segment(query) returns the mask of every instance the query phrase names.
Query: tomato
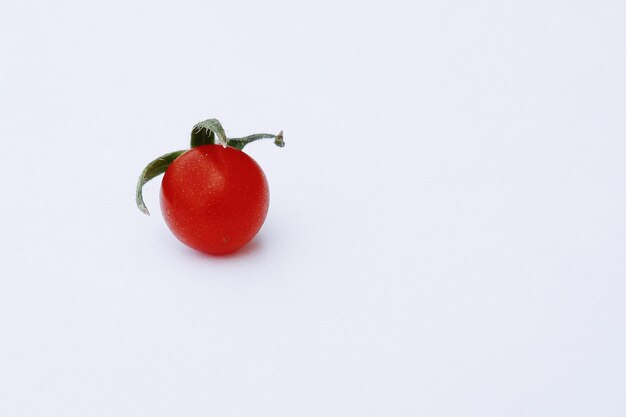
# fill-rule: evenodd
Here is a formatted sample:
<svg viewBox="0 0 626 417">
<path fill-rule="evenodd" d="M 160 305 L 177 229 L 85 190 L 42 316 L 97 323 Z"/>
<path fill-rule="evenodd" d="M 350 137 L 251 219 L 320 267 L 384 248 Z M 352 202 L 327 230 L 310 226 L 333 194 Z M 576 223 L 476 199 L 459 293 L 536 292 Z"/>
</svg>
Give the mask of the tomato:
<svg viewBox="0 0 626 417">
<path fill-rule="evenodd" d="M 269 204 L 269 190 L 266 178 L 260 166 L 241 150 L 248 144 L 261 139 L 273 139 L 276 146 L 284 147 L 283 131 L 276 134 L 260 133 L 237 138 L 228 138 L 218 119 L 208 119 L 194 125 L 191 134 L 191 149 L 170 152 L 150 162 L 141 172 L 136 188 L 136 205 L 143 214 L 150 214 L 144 202 L 142 192 L 144 184 L 161 174 L 165 174 L 161 186 L 160 203 L 163 216 L 172 233 L 182 242 L 195 249 L 210 254 L 224 254 L 237 250 L 253 239 L 265 221 Z"/>
<path fill-rule="evenodd" d="M 269 199 L 269 190 L 266 178 L 260 166 L 247 154 L 234 148 L 217 145 L 203 145 L 189 150 L 174 160 L 166 170 L 161 186 L 160 203 L 163 216 L 172 233 L 181 241 L 190 247 L 209 254 L 222 254 L 235 251 L 250 241 L 258 232 L 265 220 L 268 211 Z"/>
</svg>

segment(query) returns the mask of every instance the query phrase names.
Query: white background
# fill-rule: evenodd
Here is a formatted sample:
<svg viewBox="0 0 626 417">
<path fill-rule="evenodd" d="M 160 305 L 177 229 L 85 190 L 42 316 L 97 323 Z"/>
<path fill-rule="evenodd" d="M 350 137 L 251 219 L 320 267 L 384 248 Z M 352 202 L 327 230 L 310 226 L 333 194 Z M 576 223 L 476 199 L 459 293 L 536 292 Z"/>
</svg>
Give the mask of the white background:
<svg viewBox="0 0 626 417">
<path fill-rule="evenodd" d="M 626 6 L 623 1 L 146 2 L 3 1 L 0 7 L 0 416 L 622 416 L 626 415 Z M 258 237 L 242 251 L 230 257 L 207 257 L 182 246 L 168 231 L 158 211 L 159 179 L 146 185 L 145 196 L 154 216 L 145 217 L 134 207 L 134 186 L 143 165 L 163 153 L 187 147 L 192 124 L 210 117 L 221 118 L 230 136 L 285 130 L 286 148 L 259 141 L 245 149 L 263 166 L 271 187 L 270 215 Z"/>
</svg>

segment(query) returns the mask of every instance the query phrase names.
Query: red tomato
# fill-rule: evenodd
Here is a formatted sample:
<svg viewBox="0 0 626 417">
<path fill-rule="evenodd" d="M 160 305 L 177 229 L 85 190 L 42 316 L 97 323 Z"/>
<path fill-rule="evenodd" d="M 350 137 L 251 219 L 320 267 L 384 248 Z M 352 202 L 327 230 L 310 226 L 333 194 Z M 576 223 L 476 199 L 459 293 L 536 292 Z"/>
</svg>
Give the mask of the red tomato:
<svg viewBox="0 0 626 417">
<path fill-rule="evenodd" d="M 223 254 L 237 250 L 250 241 L 258 232 L 266 218 L 269 202 L 269 191 L 266 178 L 260 166 L 247 154 L 231 147 L 223 147 L 219 145 L 203 145 L 191 149 L 174 160 L 167 169 L 162 182 L 160 200 L 162 213 L 169 228 L 178 239 L 190 247 L 209 254 Z"/>
</svg>

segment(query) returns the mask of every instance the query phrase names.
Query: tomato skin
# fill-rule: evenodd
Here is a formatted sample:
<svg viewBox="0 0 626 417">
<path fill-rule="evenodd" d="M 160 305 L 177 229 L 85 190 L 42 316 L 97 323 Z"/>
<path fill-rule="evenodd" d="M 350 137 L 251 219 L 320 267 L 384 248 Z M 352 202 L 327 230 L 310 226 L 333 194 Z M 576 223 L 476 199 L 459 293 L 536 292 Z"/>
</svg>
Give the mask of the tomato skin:
<svg viewBox="0 0 626 417">
<path fill-rule="evenodd" d="M 269 204 L 269 190 L 266 178 L 261 168 L 250 156 L 239 150 L 218 145 L 203 145 L 191 149 L 175 159 L 167 169 L 161 183 L 160 203 L 163 216 L 172 233 L 181 241 L 192 248 L 208 254 L 225 254 L 239 249 L 251 240 L 258 232 L 265 220 Z"/>
</svg>

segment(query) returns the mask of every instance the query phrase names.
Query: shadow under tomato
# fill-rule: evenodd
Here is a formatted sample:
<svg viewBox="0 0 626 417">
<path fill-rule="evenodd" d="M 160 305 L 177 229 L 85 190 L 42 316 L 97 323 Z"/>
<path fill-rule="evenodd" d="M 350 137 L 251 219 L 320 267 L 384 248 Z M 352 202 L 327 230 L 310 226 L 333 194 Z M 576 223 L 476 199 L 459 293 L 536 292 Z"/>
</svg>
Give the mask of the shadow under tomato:
<svg viewBox="0 0 626 417">
<path fill-rule="evenodd" d="M 253 240 L 241 248 L 233 252 L 228 253 L 224 254 L 213 255 L 204 253 L 185 246 L 184 249 L 187 254 L 195 258 L 202 259 L 234 259 L 248 257 L 260 252 L 262 248 L 263 244 L 263 238 L 260 236 L 256 236 Z"/>
</svg>

